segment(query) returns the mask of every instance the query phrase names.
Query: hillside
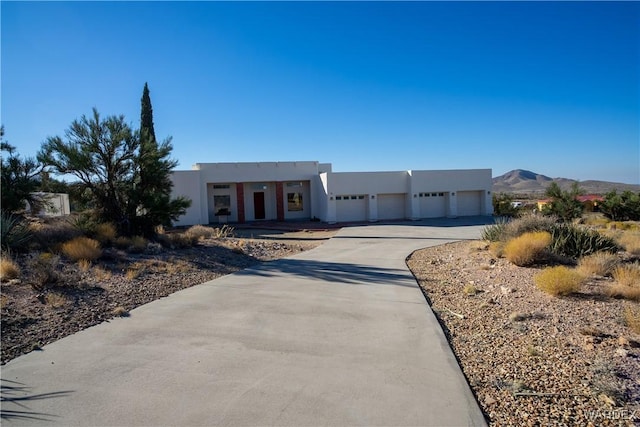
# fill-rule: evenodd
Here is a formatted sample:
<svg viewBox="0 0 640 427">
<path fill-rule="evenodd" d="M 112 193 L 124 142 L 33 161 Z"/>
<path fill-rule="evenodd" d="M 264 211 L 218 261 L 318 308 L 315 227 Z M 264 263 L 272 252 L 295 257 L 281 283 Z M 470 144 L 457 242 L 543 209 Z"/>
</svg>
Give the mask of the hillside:
<svg viewBox="0 0 640 427">
<path fill-rule="evenodd" d="M 499 193 L 540 194 L 545 192 L 546 188 L 554 181 L 564 190 L 569 189 L 574 182 L 578 182 L 579 186 L 588 194 L 604 194 L 613 190 L 624 191 L 629 190 L 635 192 L 640 192 L 640 185 L 636 185 L 603 181 L 591 180 L 581 181 L 565 178 L 551 178 L 547 176 L 526 170 L 516 169 L 497 177 L 493 178 L 493 193 Z"/>
</svg>

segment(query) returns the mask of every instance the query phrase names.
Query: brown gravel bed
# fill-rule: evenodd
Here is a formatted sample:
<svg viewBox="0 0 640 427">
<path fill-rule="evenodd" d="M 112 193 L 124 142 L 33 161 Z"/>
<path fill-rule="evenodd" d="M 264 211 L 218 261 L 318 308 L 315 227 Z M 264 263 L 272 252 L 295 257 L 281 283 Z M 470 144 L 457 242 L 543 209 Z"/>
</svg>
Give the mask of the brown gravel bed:
<svg viewBox="0 0 640 427">
<path fill-rule="evenodd" d="M 640 424 L 640 337 L 624 324 L 622 314 L 625 306 L 634 303 L 605 297 L 602 292 L 611 279 L 593 279 L 584 286 L 580 294 L 564 297 L 553 297 L 537 290 L 532 278 L 539 269 L 518 267 L 502 259 L 495 258 L 480 242 L 467 242 L 449 244 L 417 251 L 408 258 L 408 266 L 416 277 L 444 329 L 454 352 L 491 426 L 628 425 Z M 474 287 L 478 292 L 471 296 Z"/>
<path fill-rule="evenodd" d="M 211 239 L 202 241 L 197 246 L 185 249 L 162 250 L 158 253 L 130 254 L 112 249 L 106 250 L 104 256 L 84 272 L 77 264 L 60 259 L 57 266 L 59 280 L 38 291 L 30 284 L 35 282 L 33 273 L 25 265 L 26 259 L 34 254 L 17 256 L 23 272 L 21 280 L 2 283 L 1 304 L 1 359 L 2 365 L 16 357 L 34 350 L 59 339 L 114 317 L 116 309 L 126 312 L 134 308 L 175 292 L 251 266 L 261 262 L 284 257 L 317 246 L 323 240 L 297 241 L 279 241 L 230 238 L 221 240 Z"/>
</svg>

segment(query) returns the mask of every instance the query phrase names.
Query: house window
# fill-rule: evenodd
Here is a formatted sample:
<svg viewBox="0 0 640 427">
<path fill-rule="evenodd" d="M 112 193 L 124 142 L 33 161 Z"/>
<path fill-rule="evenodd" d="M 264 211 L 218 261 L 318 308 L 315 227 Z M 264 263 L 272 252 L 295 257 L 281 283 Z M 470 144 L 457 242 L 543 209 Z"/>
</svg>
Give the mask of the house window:
<svg viewBox="0 0 640 427">
<path fill-rule="evenodd" d="M 230 187 L 230 185 L 228 184 L 214 184 L 213 187 L 215 189 L 229 189 Z"/>
<path fill-rule="evenodd" d="M 335 199 L 338 200 L 342 200 L 342 196 L 336 196 Z"/>
<path fill-rule="evenodd" d="M 215 215 L 230 215 L 230 210 L 231 206 L 230 195 L 214 195 L 214 205 Z"/>
<path fill-rule="evenodd" d="M 431 193 L 431 197 L 437 197 L 437 193 Z"/>
<path fill-rule="evenodd" d="M 285 185 L 289 188 L 299 188 L 303 186 L 302 182 L 289 182 Z"/>
<path fill-rule="evenodd" d="M 267 184 L 265 183 L 255 183 L 252 185 L 252 189 L 255 190 L 261 191 L 262 190 L 267 190 Z"/>
<path fill-rule="evenodd" d="M 443 197 L 444 197 L 444 192 L 443 194 L 442 192 L 438 194 L 438 196 Z"/>
<path fill-rule="evenodd" d="M 293 211 L 302 211 L 303 209 L 303 194 L 301 193 L 288 193 L 287 195 L 287 199 L 288 211 L 292 212 Z"/>
</svg>

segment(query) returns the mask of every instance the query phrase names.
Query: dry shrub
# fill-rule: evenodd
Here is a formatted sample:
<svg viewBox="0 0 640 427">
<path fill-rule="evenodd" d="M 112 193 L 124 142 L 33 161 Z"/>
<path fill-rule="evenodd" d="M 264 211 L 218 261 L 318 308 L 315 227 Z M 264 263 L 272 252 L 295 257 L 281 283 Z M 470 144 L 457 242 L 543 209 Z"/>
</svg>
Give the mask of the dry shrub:
<svg viewBox="0 0 640 427">
<path fill-rule="evenodd" d="M 530 265 L 541 260 L 545 252 L 545 248 L 549 246 L 551 242 L 551 234 L 544 231 L 526 233 L 507 242 L 504 248 L 504 256 L 512 263 L 519 266 L 525 266 Z"/>
<path fill-rule="evenodd" d="M 122 306 L 118 306 L 113 309 L 112 312 L 113 315 L 119 317 L 127 317 L 129 316 L 129 312 Z"/>
<path fill-rule="evenodd" d="M 37 290 L 42 290 L 49 284 L 56 283 L 59 277 L 56 269 L 59 262 L 59 256 L 48 253 L 43 253 L 39 254 L 32 254 L 26 261 L 26 267 L 32 287 Z"/>
<path fill-rule="evenodd" d="M 490 244 L 486 241 L 478 240 L 476 240 L 469 243 L 469 251 L 472 252 L 476 252 L 485 251 L 489 249 Z"/>
<path fill-rule="evenodd" d="M 20 276 L 20 268 L 16 262 L 9 258 L 2 258 L 0 261 L 0 281 L 6 281 L 16 279 Z"/>
<path fill-rule="evenodd" d="M 201 225 L 194 225 L 188 229 L 185 233 L 190 236 L 197 241 L 204 239 L 210 238 L 215 236 L 216 234 L 215 230 L 210 227 L 205 226 Z"/>
<path fill-rule="evenodd" d="M 616 239 L 617 243 L 621 245 L 626 251 L 633 255 L 640 255 L 640 232 L 634 231 L 625 231 L 618 235 Z"/>
<path fill-rule="evenodd" d="M 637 306 L 633 307 L 629 305 L 624 308 L 623 316 L 626 324 L 634 333 L 640 334 L 640 307 Z"/>
<path fill-rule="evenodd" d="M 94 233 L 95 237 L 101 244 L 106 245 L 111 244 L 109 243 L 114 242 L 117 236 L 117 231 L 115 225 L 112 223 L 101 223 L 96 226 Z"/>
<path fill-rule="evenodd" d="M 539 289 L 554 296 L 567 295 L 579 291 L 579 290 L 584 279 L 582 275 L 576 271 L 564 266 L 558 266 L 546 268 L 534 276 L 534 282 Z"/>
<path fill-rule="evenodd" d="M 63 306 L 67 303 L 67 298 L 63 295 L 59 293 L 52 292 L 45 294 L 45 300 L 46 304 L 54 308 L 58 308 Z"/>
<path fill-rule="evenodd" d="M 132 244 L 132 242 L 130 238 L 122 236 L 118 236 L 113 242 L 114 246 L 119 249 L 125 249 L 129 248 Z"/>
<path fill-rule="evenodd" d="M 65 219 L 57 218 L 47 219 L 46 222 L 32 222 L 30 225 L 30 229 L 33 233 L 36 242 L 43 248 L 52 248 L 58 244 L 71 240 L 81 235 L 81 232 Z"/>
<path fill-rule="evenodd" d="M 173 233 L 166 235 L 167 239 L 166 243 L 171 247 L 178 248 L 186 248 L 194 246 L 198 241 L 197 237 L 194 236 L 187 233 Z"/>
<path fill-rule="evenodd" d="M 233 237 L 235 232 L 235 229 L 225 224 L 221 227 L 217 228 L 215 228 L 215 233 L 214 237 L 219 239 Z"/>
<path fill-rule="evenodd" d="M 130 245 L 127 249 L 129 252 L 134 253 L 142 253 L 146 249 L 148 242 L 148 240 L 141 236 L 133 236 L 130 240 Z"/>
<path fill-rule="evenodd" d="M 99 281 L 103 281 L 108 280 L 112 278 L 112 272 L 101 267 L 94 267 L 92 270 L 93 275 L 95 279 Z"/>
<path fill-rule="evenodd" d="M 473 296 L 479 293 L 480 292 L 478 288 L 477 288 L 472 284 L 467 284 L 463 289 L 463 293 L 468 296 Z"/>
<path fill-rule="evenodd" d="M 504 251 L 505 243 L 501 241 L 494 241 L 496 242 L 491 242 L 489 245 L 489 251 L 495 256 L 499 258 L 505 257 L 504 256 Z"/>
<path fill-rule="evenodd" d="M 613 284 L 607 288 L 607 294 L 612 297 L 638 301 L 640 300 L 640 264 L 634 264 L 620 265 L 614 269 L 612 275 L 616 283 Z"/>
<path fill-rule="evenodd" d="M 582 258 L 579 261 L 577 269 L 583 276 L 609 276 L 619 261 L 617 256 L 609 252 L 597 252 L 593 254 Z"/>
<path fill-rule="evenodd" d="M 91 261 L 90 261 L 86 259 L 81 259 L 78 261 L 78 265 L 81 271 L 86 272 L 90 269 L 92 264 Z"/>
<path fill-rule="evenodd" d="M 554 226 L 559 220 L 553 216 L 546 216 L 530 214 L 526 214 L 509 222 L 505 225 L 502 238 L 503 241 L 508 241 L 528 233 L 532 233 L 546 231 L 551 231 Z"/>
<path fill-rule="evenodd" d="M 74 261 L 82 260 L 93 261 L 99 258 L 102 254 L 99 242 L 96 240 L 84 237 L 79 237 L 67 242 L 62 245 L 62 253 L 70 259 Z"/>
</svg>

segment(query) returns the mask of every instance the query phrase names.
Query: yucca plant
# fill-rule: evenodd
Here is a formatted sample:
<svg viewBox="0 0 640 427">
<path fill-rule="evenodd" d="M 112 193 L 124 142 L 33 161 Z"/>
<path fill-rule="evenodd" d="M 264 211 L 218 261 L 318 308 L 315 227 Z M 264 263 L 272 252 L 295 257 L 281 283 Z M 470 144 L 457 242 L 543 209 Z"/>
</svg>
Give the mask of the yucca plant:
<svg viewBox="0 0 640 427">
<path fill-rule="evenodd" d="M 23 249 L 31 239 L 33 235 L 25 220 L 19 216 L 2 211 L 0 214 L 0 242 L 3 249 L 18 250 Z"/>
<path fill-rule="evenodd" d="M 553 253 L 560 256 L 576 259 L 601 251 L 605 251 L 614 253 L 618 251 L 619 247 L 614 240 L 597 232 L 598 231 L 582 228 L 571 224 L 563 223 L 557 223 L 550 230 L 552 241 L 549 250 Z"/>
</svg>

